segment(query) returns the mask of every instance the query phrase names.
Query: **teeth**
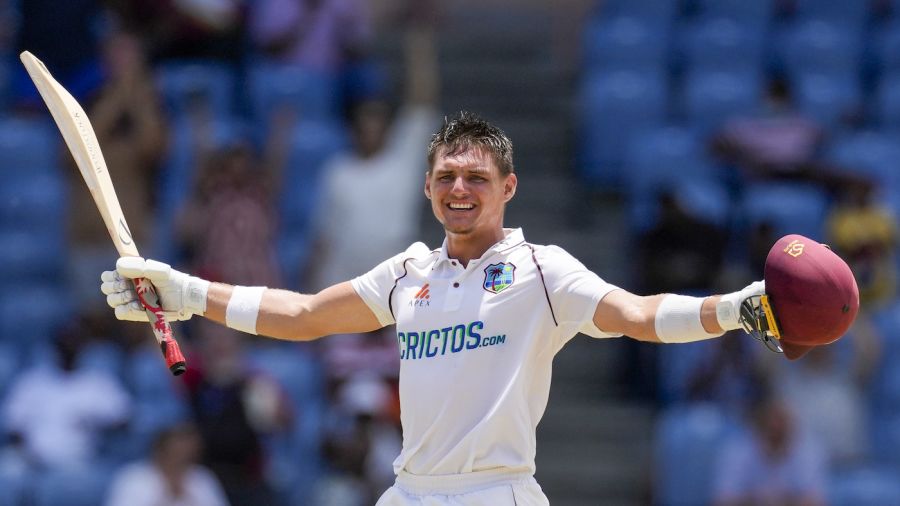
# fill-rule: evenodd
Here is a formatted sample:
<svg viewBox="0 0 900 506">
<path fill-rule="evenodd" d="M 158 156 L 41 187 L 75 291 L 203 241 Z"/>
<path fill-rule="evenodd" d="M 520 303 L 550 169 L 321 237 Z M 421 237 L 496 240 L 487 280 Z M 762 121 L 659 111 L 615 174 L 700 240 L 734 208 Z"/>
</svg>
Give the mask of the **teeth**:
<svg viewBox="0 0 900 506">
<path fill-rule="evenodd" d="M 471 209 L 475 206 L 473 204 L 465 203 L 450 203 L 449 205 L 451 209 Z"/>
</svg>

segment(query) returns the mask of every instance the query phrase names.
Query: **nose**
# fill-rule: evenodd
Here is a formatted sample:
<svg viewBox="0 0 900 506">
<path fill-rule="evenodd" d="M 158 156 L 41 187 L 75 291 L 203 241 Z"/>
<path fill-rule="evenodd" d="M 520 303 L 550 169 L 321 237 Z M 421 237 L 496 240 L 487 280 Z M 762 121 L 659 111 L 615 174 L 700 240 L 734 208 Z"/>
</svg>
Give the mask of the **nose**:
<svg viewBox="0 0 900 506">
<path fill-rule="evenodd" d="M 467 188 L 465 184 L 465 181 L 463 177 L 457 177 L 454 181 L 453 185 L 451 189 L 451 192 L 456 195 L 465 194 L 467 193 Z"/>
</svg>

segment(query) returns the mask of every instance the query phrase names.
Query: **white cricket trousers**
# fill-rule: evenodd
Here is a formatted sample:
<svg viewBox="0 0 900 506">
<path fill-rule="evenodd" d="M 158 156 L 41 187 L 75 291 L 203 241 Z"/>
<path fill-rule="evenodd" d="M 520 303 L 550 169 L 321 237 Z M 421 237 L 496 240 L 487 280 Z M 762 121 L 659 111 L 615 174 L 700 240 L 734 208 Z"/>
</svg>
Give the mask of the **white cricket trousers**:
<svg viewBox="0 0 900 506">
<path fill-rule="evenodd" d="M 498 469 L 452 475 L 430 476 L 414 475 L 401 471 L 394 484 L 381 497 L 375 506 L 549 506 L 549 502 L 539 485 L 529 472 L 514 473 L 504 469 Z"/>
</svg>

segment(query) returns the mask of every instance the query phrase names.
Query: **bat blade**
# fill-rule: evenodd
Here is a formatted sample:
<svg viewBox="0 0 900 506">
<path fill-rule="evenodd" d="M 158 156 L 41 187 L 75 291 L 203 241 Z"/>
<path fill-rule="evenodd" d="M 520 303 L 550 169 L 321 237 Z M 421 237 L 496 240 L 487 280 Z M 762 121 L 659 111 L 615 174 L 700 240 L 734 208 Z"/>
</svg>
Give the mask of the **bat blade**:
<svg viewBox="0 0 900 506">
<path fill-rule="evenodd" d="M 20 54 L 20 58 L 48 108 L 64 139 L 94 200 L 118 253 L 122 256 L 140 256 L 134 242 L 117 197 L 98 140 L 85 111 L 65 88 L 56 81 L 43 63 L 27 50 Z M 147 280 L 137 278 L 135 285 L 141 302 L 147 314 L 156 337 L 170 370 L 176 375 L 185 371 L 185 361 L 177 343 L 172 336 L 171 328 L 159 305 L 155 290 Z"/>
</svg>

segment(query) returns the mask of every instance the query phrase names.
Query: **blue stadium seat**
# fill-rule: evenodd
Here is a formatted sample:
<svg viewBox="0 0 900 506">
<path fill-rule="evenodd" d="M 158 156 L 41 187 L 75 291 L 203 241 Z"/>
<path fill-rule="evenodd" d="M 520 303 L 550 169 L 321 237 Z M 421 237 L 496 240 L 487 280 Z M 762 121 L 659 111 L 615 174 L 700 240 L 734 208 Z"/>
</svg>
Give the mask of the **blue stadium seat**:
<svg viewBox="0 0 900 506">
<path fill-rule="evenodd" d="M 640 18 L 620 16 L 618 17 L 598 19 L 590 23 L 586 28 L 583 36 L 585 68 L 592 70 L 611 70 L 615 69 L 634 70 L 659 70 L 664 68 L 668 52 L 668 44 L 666 38 L 651 24 Z"/>
<path fill-rule="evenodd" d="M 731 117 L 755 113 L 760 103 L 762 83 L 759 73 L 711 71 L 697 71 L 688 74 L 683 85 L 681 107 L 688 122 L 702 133 L 713 132 Z"/>
<path fill-rule="evenodd" d="M 876 183 L 876 187 L 882 194 L 900 191 L 900 174 L 897 173 L 896 166 L 897 161 L 900 156 L 900 147 L 898 136 L 870 130 L 850 133 L 837 136 L 833 139 L 827 153 L 828 160 L 837 164 L 841 170 L 869 177 Z"/>
<path fill-rule="evenodd" d="M 896 129 L 900 128 L 900 71 L 895 71 L 883 76 L 878 83 L 872 106 L 873 119 L 881 126 L 885 128 Z"/>
<path fill-rule="evenodd" d="M 601 15 L 605 17 L 620 16 L 632 16 L 644 19 L 658 27 L 666 27 L 673 21 L 678 13 L 679 7 L 679 0 L 607 0 L 602 2 L 601 11 Z"/>
<path fill-rule="evenodd" d="M 881 29 L 874 41 L 873 49 L 876 53 L 877 64 L 883 73 L 888 74 L 895 72 L 900 71 L 900 20 L 896 20 Z"/>
<path fill-rule="evenodd" d="M 704 148 L 694 132 L 682 127 L 670 126 L 648 131 L 635 137 L 631 143 L 626 154 L 624 177 L 629 199 L 629 212 L 632 224 L 639 230 L 648 229 L 657 219 L 656 198 L 659 191 L 679 189 L 685 181 L 710 181 L 715 179 L 715 170 L 703 156 Z"/>
<path fill-rule="evenodd" d="M 63 289 L 60 285 L 38 285 L 30 282 L 19 285 L 4 282 L 4 289 L 0 294 L 0 340 L 14 346 L 20 357 L 26 357 L 35 349 L 51 341 L 56 327 L 69 313 L 70 309 L 61 296 Z M 46 311 L 47 301 L 53 301 L 54 311 L 50 312 Z"/>
<path fill-rule="evenodd" d="M 897 479 L 896 470 L 892 468 L 868 468 L 833 474 L 829 479 L 828 503 L 832 506 L 879 506 L 900 504 L 900 483 Z"/>
<path fill-rule="evenodd" d="M 62 144 L 62 138 L 51 121 L 7 117 L 0 120 L 0 152 L 4 153 L 0 164 L 0 174 L 4 174 L 4 179 L 9 180 L 13 176 L 17 177 L 27 171 L 32 172 L 50 170 L 60 165 L 59 155 Z"/>
<path fill-rule="evenodd" d="M 80 369 L 96 371 L 114 376 L 121 380 L 124 359 L 121 347 L 109 342 L 90 342 L 81 352 L 78 357 L 77 366 Z"/>
<path fill-rule="evenodd" d="M 710 341 L 695 342 L 664 347 L 659 350 L 658 387 L 662 400 L 668 405 L 686 402 L 688 398 L 688 383 L 698 367 L 707 362 L 715 354 L 717 345 Z"/>
<path fill-rule="evenodd" d="M 819 20 L 812 20 L 799 23 L 786 34 L 783 51 L 783 59 L 789 73 L 821 72 L 826 73 L 855 75 L 860 71 L 862 51 L 862 38 L 859 31 L 836 23 Z"/>
<path fill-rule="evenodd" d="M 33 172 L 23 169 L 15 177 L 7 178 L 0 187 L 0 228 L 7 230 L 29 231 L 41 235 L 48 239 L 56 235 L 58 246 L 64 241 L 65 212 L 68 199 L 69 185 L 59 170 L 49 170 Z M 87 188 L 83 187 L 75 188 L 79 191 L 88 192 Z"/>
<path fill-rule="evenodd" d="M 745 72 L 758 72 L 762 68 L 765 42 L 763 30 L 755 28 L 742 19 L 723 17 L 703 17 L 686 27 L 682 32 L 686 66 L 693 71 L 702 70 L 721 70 Z"/>
<path fill-rule="evenodd" d="M 827 128 L 838 127 L 841 121 L 861 109 L 863 100 L 861 86 L 857 75 L 844 73 L 832 74 L 809 72 L 800 74 L 795 76 L 794 90 L 795 101 L 800 110 L 809 117 L 817 121 Z"/>
<path fill-rule="evenodd" d="M 711 478 L 714 474 L 720 446 L 729 432 L 729 420 L 714 404 L 694 404 L 675 407 L 665 411 L 658 422 L 654 447 L 655 460 L 654 485 L 655 503 L 662 506 L 682 506 L 711 504 Z"/>
<path fill-rule="evenodd" d="M 235 83 L 234 69 L 224 64 L 204 61 L 182 61 L 162 64 L 157 70 L 157 83 L 168 111 L 176 117 L 181 117 L 194 107 L 202 106 L 207 108 L 215 117 L 228 116 L 234 111 Z"/>
<path fill-rule="evenodd" d="M 824 191 L 818 187 L 799 183 L 771 183 L 755 183 L 745 188 L 741 205 L 742 216 L 748 226 L 753 226 L 763 222 L 770 222 L 777 237 L 793 233 L 801 234 L 816 240 L 823 240 L 825 214 L 828 208 L 828 198 Z"/>
<path fill-rule="evenodd" d="M 869 18 L 871 2 L 864 0 L 857 1 L 835 0 L 794 0 L 795 14 L 798 19 L 809 20 L 822 20 L 838 24 L 854 30 L 860 30 Z"/>
<path fill-rule="evenodd" d="M 22 506 L 26 504 L 25 496 L 26 484 L 27 478 L 12 475 L 0 474 L 0 506 Z"/>
<path fill-rule="evenodd" d="M 613 73 L 588 75 L 584 80 L 579 100 L 580 156 L 579 167 L 586 182 L 593 185 L 620 185 L 622 181 L 621 171 L 626 149 L 634 136 L 643 131 L 657 127 L 663 123 L 667 107 L 667 91 L 664 77 L 657 73 L 645 72 L 617 71 Z"/>
<path fill-rule="evenodd" d="M 324 165 L 331 157 L 345 149 L 348 145 L 347 135 L 340 124 L 329 122 L 306 120 L 299 123 L 292 135 L 291 148 L 283 176 L 279 206 L 281 229 L 278 248 L 284 274 L 289 286 L 295 288 L 301 268 L 305 265 L 309 252 L 314 215 L 317 208 L 319 190 Z"/>
<path fill-rule="evenodd" d="M 96 506 L 103 503 L 111 475 L 110 471 L 101 466 L 86 466 L 82 468 L 62 471 L 49 471 L 36 478 L 34 494 L 34 506 Z"/>
<path fill-rule="evenodd" d="M 334 78 L 325 74 L 298 66 L 269 63 L 262 63 L 251 68 L 249 76 L 249 93 L 255 116 L 259 124 L 266 125 L 273 112 L 278 109 L 289 109 L 297 113 L 298 117 L 304 118 L 327 119 L 337 116 L 338 110 L 337 84 Z"/>
<path fill-rule="evenodd" d="M 59 237 L 48 236 L 47 231 L 38 230 L 26 231 L 0 229 L 0 279 L 4 282 L 29 280 L 33 281 L 58 282 L 63 269 L 64 256 L 60 253 L 64 252 Z"/>
<path fill-rule="evenodd" d="M 738 21 L 747 26 L 756 29 L 765 29 L 771 20 L 775 10 L 776 0 L 757 0 L 748 2 L 744 0 L 698 0 L 699 11 L 702 16 L 717 18 L 721 17 Z"/>
</svg>

